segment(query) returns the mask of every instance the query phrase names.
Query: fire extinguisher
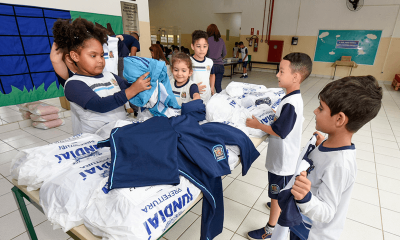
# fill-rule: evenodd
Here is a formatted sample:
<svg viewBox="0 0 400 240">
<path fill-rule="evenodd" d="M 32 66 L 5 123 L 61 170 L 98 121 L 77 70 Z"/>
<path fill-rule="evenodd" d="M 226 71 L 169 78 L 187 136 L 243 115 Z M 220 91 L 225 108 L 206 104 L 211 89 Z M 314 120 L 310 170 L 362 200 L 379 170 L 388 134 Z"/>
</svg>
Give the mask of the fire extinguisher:
<svg viewBox="0 0 400 240">
<path fill-rule="evenodd" d="M 254 41 L 254 47 L 253 51 L 256 52 L 258 51 L 258 42 L 259 40 L 257 36 Z"/>
</svg>

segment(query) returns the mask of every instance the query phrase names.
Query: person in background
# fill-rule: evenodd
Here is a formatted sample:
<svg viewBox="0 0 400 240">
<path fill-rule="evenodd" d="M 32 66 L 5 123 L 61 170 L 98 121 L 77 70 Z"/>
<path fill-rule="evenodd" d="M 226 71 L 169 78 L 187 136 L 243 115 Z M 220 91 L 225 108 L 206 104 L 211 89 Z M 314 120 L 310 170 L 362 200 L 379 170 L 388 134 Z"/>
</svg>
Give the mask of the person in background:
<svg viewBox="0 0 400 240">
<path fill-rule="evenodd" d="M 173 79 L 173 74 L 172 76 L 171 68 L 169 62 L 165 57 L 159 45 L 157 44 L 152 44 L 150 48 L 149 49 L 151 53 L 152 58 L 157 60 L 165 62 L 167 69 L 167 73 L 170 80 Z"/>
<path fill-rule="evenodd" d="M 233 49 L 233 53 L 232 57 L 235 58 L 237 58 L 239 54 L 239 50 L 238 52 L 239 47 L 237 46 L 239 46 L 238 42 L 235 42 L 235 47 Z"/>
<path fill-rule="evenodd" d="M 227 55 L 225 43 L 221 37 L 221 36 L 217 26 L 215 24 L 211 24 L 207 27 L 208 41 L 208 46 L 209 44 L 207 57 L 211 58 L 213 61 L 213 67 L 212 71 L 215 79 L 215 87 L 216 93 L 218 93 L 222 91 L 222 87 L 221 85 L 224 72 L 224 67 L 222 59 Z"/>
<path fill-rule="evenodd" d="M 239 78 L 248 78 L 247 72 L 248 56 L 248 51 L 247 47 L 244 46 L 243 42 L 239 42 L 239 45 L 241 54 L 241 58 L 243 69 L 243 75 Z"/>
<path fill-rule="evenodd" d="M 127 119 L 123 105 L 130 99 L 145 90 L 151 89 L 149 78 L 145 80 L 149 73 L 142 75 L 137 81 L 132 84 L 109 72 L 103 72 L 105 64 L 103 46 L 107 41 L 107 33 L 102 29 L 97 27 L 91 22 L 85 19 L 77 18 L 71 24 L 70 20 L 57 20 L 53 25 L 54 42 L 61 48 L 67 52 L 77 68 L 76 74 L 71 77 L 66 81 L 64 89 L 66 98 L 71 102 L 71 116 L 73 131 L 74 135 L 81 133 L 94 133 L 108 122 L 121 119 Z"/>
<path fill-rule="evenodd" d="M 173 55 L 179 53 L 179 47 L 178 46 L 174 46 L 173 49 Z"/>
<path fill-rule="evenodd" d="M 180 52 L 184 52 L 185 47 L 182 45 L 180 48 Z"/>
<path fill-rule="evenodd" d="M 189 56 L 190 56 L 190 50 L 188 48 L 184 48 L 183 52 Z"/>
</svg>

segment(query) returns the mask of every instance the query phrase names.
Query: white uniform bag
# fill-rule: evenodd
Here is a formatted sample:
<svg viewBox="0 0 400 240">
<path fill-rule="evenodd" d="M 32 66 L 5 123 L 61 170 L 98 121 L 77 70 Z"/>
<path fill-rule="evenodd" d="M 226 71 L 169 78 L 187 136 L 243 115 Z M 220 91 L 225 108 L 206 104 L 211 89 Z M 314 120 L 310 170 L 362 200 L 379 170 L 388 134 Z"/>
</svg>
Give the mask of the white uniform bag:
<svg viewBox="0 0 400 240">
<path fill-rule="evenodd" d="M 111 152 L 109 152 L 104 154 L 91 156 L 92 157 L 85 158 L 70 167 L 65 169 L 50 179 L 46 179 L 40 189 L 40 203 L 48 220 L 53 224 L 53 229 L 62 228 L 65 233 L 72 228 L 83 224 L 83 220 L 80 214 L 86 207 L 92 193 L 102 179 L 108 179 L 111 159 Z"/>
<path fill-rule="evenodd" d="M 85 133 L 74 136 L 64 140 L 47 145 L 20 151 L 12 160 L 10 169 L 12 178 L 18 180 L 18 185 L 26 185 L 28 192 L 40 188 L 44 180 L 48 179 L 57 174 L 62 170 L 71 166 L 74 162 L 95 152 L 106 152 L 110 149 L 103 149 L 97 150 L 97 142 L 103 139 L 97 135 Z"/>
</svg>

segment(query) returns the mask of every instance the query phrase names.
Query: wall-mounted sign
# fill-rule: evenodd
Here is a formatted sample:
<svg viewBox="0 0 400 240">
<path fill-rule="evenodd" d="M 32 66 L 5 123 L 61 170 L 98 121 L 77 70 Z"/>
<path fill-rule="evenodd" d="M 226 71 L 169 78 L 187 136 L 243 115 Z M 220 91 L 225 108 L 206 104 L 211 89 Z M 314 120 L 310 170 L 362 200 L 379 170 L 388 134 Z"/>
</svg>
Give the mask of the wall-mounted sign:
<svg viewBox="0 0 400 240">
<path fill-rule="evenodd" d="M 131 32 L 135 31 L 139 32 L 139 28 L 138 9 L 137 4 L 125 2 L 121 1 L 121 9 L 123 26 L 123 30 L 125 34 L 129 34 Z"/>
<path fill-rule="evenodd" d="M 336 43 L 336 47 L 334 48 L 351 49 L 357 49 L 359 46 L 359 41 L 351 40 L 337 40 Z"/>
</svg>

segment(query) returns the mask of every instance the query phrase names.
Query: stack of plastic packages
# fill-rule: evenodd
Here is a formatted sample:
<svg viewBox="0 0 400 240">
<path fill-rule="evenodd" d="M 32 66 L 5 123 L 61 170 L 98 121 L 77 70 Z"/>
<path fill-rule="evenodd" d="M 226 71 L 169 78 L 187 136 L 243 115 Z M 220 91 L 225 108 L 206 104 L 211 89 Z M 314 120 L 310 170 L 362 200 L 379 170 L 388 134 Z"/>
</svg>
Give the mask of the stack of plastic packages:
<svg viewBox="0 0 400 240">
<path fill-rule="evenodd" d="M 30 115 L 33 114 L 29 111 L 28 106 L 31 104 L 35 104 L 39 102 L 30 102 L 32 103 L 28 103 L 18 104 L 17 107 L 19 108 L 19 112 L 20 112 L 22 117 L 24 120 L 29 119 L 30 119 Z"/>
<path fill-rule="evenodd" d="M 31 114 L 30 117 L 33 121 L 31 126 L 42 129 L 48 129 L 60 126 L 65 124 L 65 121 L 62 119 L 60 119 L 61 115 L 60 111 L 62 110 L 58 107 L 54 106 L 41 102 L 38 102 L 30 104 L 27 107 Z"/>
<path fill-rule="evenodd" d="M 285 93 L 282 88 L 267 88 L 263 85 L 259 85 L 239 82 L 232 82 L 220 93 L 214 95 L 206 105 L 206 120 L 210 122 L 219 122 L 233 126 L 241 130 L 249 136 L 260 137 L 264 136 L 266 133 L 261 130 L 250 128 L 246 126 L 246 119 L 253 116 L 263 124 L 270 125 L 274 122 L 275 112 Z"/>
</svg>

